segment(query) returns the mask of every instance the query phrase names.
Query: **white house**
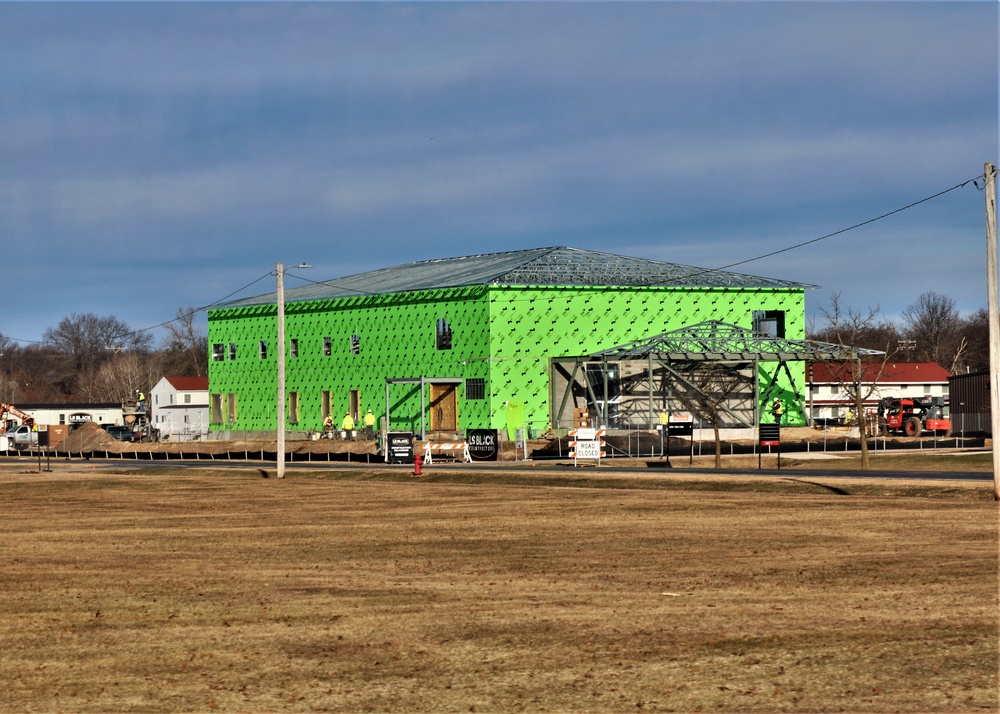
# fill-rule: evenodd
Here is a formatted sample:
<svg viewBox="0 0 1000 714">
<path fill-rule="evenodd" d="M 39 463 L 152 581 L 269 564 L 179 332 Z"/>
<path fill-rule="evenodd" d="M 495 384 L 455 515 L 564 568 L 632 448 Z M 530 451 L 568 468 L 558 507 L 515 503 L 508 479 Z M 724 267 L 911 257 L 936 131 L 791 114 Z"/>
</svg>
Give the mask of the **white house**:
<svg viewBox="0 0 1000 714">
<path fill-rule="evenodd" d="M 157 429 L 161 440 L 188 441 L 203 439 L 208 434 L 209 410 L 208 377 L 163 377 L 151 390 L 147 402 L 151 415 L 151 425 Z"/>
<path fill-rule="evenodd" d="M 888 362 L 883 366 L 881 362 L 867 362 L 863 364 L 864 385 L 870 385 L 875 382 L 875 389 L 865 401 L 865 411 L 876 409 L 880 399 L 884 397 L 917 398 L 928 401 L 936 397 L 943 398 L 946 409 L 949 401 L 949 371 L 934 363 L 922 362 Z M 843 390 L 842 382 L 851 378 L 853 367 L 839 363 L 808 362 L 806 374 L 809 410 L 812 418 L 841 418 L 854 407 L 853 402 Z"/>
</svg>

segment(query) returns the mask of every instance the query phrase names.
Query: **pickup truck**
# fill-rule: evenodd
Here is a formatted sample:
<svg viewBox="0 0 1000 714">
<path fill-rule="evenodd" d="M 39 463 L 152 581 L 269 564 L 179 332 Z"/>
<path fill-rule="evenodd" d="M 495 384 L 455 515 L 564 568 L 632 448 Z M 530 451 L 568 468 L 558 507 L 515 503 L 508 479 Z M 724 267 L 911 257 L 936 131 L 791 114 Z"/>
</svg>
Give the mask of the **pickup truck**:
<svg viewBox="0 0 1000 714">
<path fill-rule="evenodd" d="M 9 446 L 19 450 L 27 449 L 38 444 L 38 432 L 32 430 L 32 428 L 26 425 L 20 425 L 8 431 L 3 435 L 7 437 Z"/>
</svg>

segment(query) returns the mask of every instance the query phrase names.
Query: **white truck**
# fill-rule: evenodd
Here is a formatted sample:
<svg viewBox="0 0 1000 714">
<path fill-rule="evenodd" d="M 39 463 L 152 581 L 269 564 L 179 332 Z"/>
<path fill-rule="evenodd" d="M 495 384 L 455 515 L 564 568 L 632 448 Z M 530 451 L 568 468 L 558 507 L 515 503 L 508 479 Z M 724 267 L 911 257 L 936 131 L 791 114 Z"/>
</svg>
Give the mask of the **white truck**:
<svg viewBox="0 0 1000 714">
<path fill-rule="evenodd" d="M 8 448 L 13 448 L 19 450 L 25 450 L 33 446 L 38 446 L 38 432 L 33 430 L 31 426 L 25 425 L 21 425 L 7 431 L 4 435 L 7 439 L 8 443 Z"/>
</svg>

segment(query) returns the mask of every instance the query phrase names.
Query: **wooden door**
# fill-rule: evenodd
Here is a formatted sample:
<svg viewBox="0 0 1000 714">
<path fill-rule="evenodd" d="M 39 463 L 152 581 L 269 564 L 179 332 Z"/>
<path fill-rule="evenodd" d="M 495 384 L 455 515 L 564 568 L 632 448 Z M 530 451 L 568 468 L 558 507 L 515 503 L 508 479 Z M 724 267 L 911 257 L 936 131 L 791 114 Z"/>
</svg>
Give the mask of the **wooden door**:
<svg viewBox="0 0 1000 714">
<path fill-rule="evenodd" d="M 432 431 L 457 431 L 457 385 L 451 384 L 438 384 L 430 383 L 430 427 Z"/>
</svg>

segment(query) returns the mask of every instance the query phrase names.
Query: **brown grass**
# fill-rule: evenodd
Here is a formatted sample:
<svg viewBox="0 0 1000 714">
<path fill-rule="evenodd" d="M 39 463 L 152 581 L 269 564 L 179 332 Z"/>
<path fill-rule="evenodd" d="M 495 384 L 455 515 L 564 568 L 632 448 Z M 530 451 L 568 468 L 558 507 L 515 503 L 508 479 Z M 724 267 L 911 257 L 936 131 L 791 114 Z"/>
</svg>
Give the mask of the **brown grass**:
<svg viewBox="0 0 1000 714">
<path fill-rule="evenodd" d="M 0 711 L 738 711 L 961 712 L 998 709 L 997 510 L 988 484 L 914 492 L 885 486 L 868 496 L 860 484 L 844 496 L 812 480 L 788 478 L 781 493 L 761 492 L 762 480 L 737 479 L 734 491 L 700 489 L 716 479 L 675 479 L 671 490 L 635 483 L 538 482 L 519 485 L 440 483 L 354 472 L 321 476 L 292 471 L 285 482 L 234 472 L 1 474 Z"/>
</svg>

